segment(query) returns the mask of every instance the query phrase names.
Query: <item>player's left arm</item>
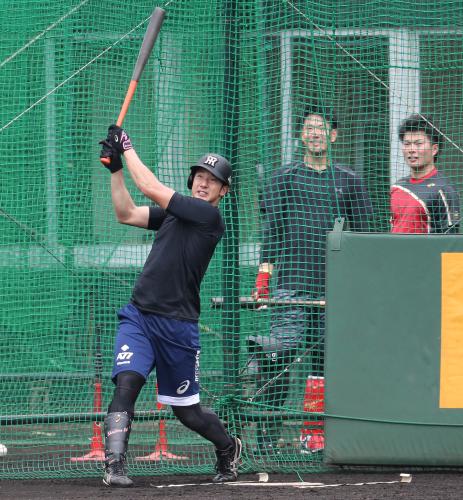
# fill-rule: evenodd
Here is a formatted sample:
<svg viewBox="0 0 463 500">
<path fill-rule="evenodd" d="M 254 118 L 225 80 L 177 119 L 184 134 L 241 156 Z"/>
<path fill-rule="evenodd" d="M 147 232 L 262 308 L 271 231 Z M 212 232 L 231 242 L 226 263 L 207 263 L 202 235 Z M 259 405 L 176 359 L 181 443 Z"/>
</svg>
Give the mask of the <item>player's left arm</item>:
<svg viewBox="0 0 463 500">
<path fill-rule="evenodd" d="M 125 152 L 124 157 L 130 174 L 137 188 L 147 197 L 153 201 L 163 209 L 167 208 L 171 199 L 175 192 L 173 189 L 163 184 L 140 159 L 134 148 Z"/>
<path fill-rule="evenodd" d="M 369 231 L 370 229 L 373 216 L 373 209 L 370 196 L 362 178 L 354 173 L 352 178 L 348 196 L 349 220 L 349 224 L 352 230 L 361 232 Z"/>
<path fill-rule="evenodd" d="M 432 232 L 439 233 L 445 233 L 450 234 L 459 232 L 460 220 L 460 202 L 459 197 L 455 189 L 450 184 L 445 186 L 439 187 L 431 208 L 432 216 Z"/>
<path fill-rule="evenodd" d="M 137 206 L 134 202 L 126 186 L 123 171 L 123 167 L 120 153 L 106 140 L 99 142 L 103 146 L 99 158 L 110 159 L 110 161 L 101 161 L 104 165 L 111 173 L 111 195 L 113 204 L 113 208 L 118 222 L 138 227 L 147 228 L 149 223 L 150 208 L 146 206 Z"/>
</svg>

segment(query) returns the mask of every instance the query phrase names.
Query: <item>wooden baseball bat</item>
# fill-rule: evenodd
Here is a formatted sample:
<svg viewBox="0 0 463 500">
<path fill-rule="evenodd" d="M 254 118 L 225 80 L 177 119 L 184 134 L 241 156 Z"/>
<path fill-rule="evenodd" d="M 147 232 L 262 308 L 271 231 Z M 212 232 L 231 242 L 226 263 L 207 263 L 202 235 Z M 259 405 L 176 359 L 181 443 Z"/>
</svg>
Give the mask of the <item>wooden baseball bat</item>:
<svg viewBox="0 0 463 500">
<path fill-rule="evenodd" d="M 156 7 L 153 12 L 143 40 L 133 72 L 131 80 L 116 123 L 119 126 L 121 126 L 127 112 L 142 73 L 145 67 L 157 37 L 160 31 L 165 16 L 165 12 L 161 7 Z M 110 164 L 112 158 L 100 158 L 101 162 L 106 165 Z"/>
</svg>

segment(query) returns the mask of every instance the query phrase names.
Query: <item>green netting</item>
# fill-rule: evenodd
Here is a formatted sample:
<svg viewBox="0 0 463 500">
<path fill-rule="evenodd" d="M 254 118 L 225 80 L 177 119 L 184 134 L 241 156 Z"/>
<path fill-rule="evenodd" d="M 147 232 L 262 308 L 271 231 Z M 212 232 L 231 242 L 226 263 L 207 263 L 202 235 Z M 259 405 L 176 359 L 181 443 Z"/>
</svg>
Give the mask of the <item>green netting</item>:
<svg viewBox="0 0 463 500">
<path fill-rule="evenodd" d="M 171 0 L 159 4 L 168 14 L 124 123 L 142 159 L 168 185 L 185 194 L 189 166 L 206 151 L 219 151 L 233 162 L 234 188 L 221 206 L 228 230 L 211 263 L 202 286 L 202 345 L 201 372 L 202 402 L 217 411 L 231 429 L 242 436 L 245 446 L 242 470 L 313 472 L 323 467 L 323 451 L 301 453 L 300 437 L 320 442 L 323 430 L 323 346 L 324 284 L 321 278 L 325 242 L 319 233 L 329 229 L 343 213 L 343 193 L 335 188 L 332 175 L 323 175 L 311 194 L 312 205 L 294 203 L 276 213 L 277 222 L 268 218 L 273 175 L 282 165 L 293 164 L 304 158 L 301 130 L 305 106 L 335 107 L 339 120 L 338 137 L 328 152 L 328 161 L 351 167 L 363 180 L 374 209 L 367 230 L 390 231 L 389 186 L 408 173 L 397 134 L 398 123 L 413 112 L 433 116 L 443 142 L 438 167 L 461 192 L 461 125 L 463 65 L 463 5 L 461 1 L 401 1 Z M 99 141 L 119 113 L 148 20 L 155 5 L 144 0 L 100 4 L 97 0 L 1 0 L 0 63 L 0 142 L 2 149 L 0 204 L 0 329 L 3 348 L 0 354 L 1 440 L 9 450 L 0 460 L 0 478 L 100 475 L 101 461 L 74 460 L 99 449 L 100 426 L 113 390 L 110 378 L 116 311 L 129 300 L 132 287 L 153 242 L 153 233 L 116 224 L 112 209 L 108 173 L 99 163 Z M 182 427 L 167 408 L 157 409 L 154 377 L 149 380 L 140 397 L 130 444 L 129 462 L 132 475 L 213 472 L 213 446 Z M 278 269 L 295 248 L 284 237 L 272 241 L 275 270 L 270 282 L 270 302 L 257 310 L 251 298 L 267 232 L 271 223 L 300 230 L 299 248 L 306 254 L 289 273 L 287 294 L 278 289 Z M 268 344 L 278 319 L 284 339 L 302 327 L 302 341 L 297 346 Z M 294 189 L 284 182 L 274 193 L 291 197 Z M 95 402 L 95 376 L 102 384 L 102 403 Z M 321 227 L 310 226 L 314 214 L 327 214 Z M 128 180 L 135 202 L 147 202 Z M 248 336 L 263 336 L 250 352 Z M 310 259 L 311 248 L 321 258 L 318 269 Z M 136 460 L 158 451 L 162 460 Z"/>
</svg>

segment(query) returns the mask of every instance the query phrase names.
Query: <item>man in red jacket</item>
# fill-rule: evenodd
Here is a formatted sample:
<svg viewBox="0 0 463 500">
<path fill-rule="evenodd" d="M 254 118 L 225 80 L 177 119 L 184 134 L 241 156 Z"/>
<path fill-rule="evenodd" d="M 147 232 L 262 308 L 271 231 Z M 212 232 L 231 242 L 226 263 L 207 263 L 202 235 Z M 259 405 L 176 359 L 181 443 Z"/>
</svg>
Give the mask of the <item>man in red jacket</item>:
<svg viewBox="0 0 463 500">
<path fill-rule="evenodd" d="M 430 118 L 415 113 L 403 121 L 399 128 L 399 136 L 405 161 L 410 169 L 410 175 L 401 179 L 391 187 L 391 233 L 458 233 L 460 217 L 460 201 L 456 190 L 436 167 L 436 163 L 441 147 L 441 134 Z"/>
</svg>

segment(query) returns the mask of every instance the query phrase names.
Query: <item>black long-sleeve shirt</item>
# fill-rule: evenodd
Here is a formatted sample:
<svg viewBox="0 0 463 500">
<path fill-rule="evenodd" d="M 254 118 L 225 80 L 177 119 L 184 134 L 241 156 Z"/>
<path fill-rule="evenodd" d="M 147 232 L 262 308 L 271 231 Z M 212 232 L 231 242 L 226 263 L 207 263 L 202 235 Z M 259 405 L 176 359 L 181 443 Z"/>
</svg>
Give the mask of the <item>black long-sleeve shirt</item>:
<svg viewBox="0 0 463 500">
<path fill-rule="evenodd" d="M 322 171 L 311 169 L 302 162 L 297 163 L 281 168 L 272 176 L 267 190 L 262 195 L 262 210 L 264 214 L 263 237 L 260 261 L 275 264 L 277 275 L 276 288 L 299 291 L 305 295 L 317 297 L 324 294 L 326 232 L 332 230 L 336 218 L 344 217 L 349 225 L 349 229 L 356 231 L 368 231 L 372 209 L 371 201 L 360 176 L 347 167 L 335 165 Z"/>
</svg>

